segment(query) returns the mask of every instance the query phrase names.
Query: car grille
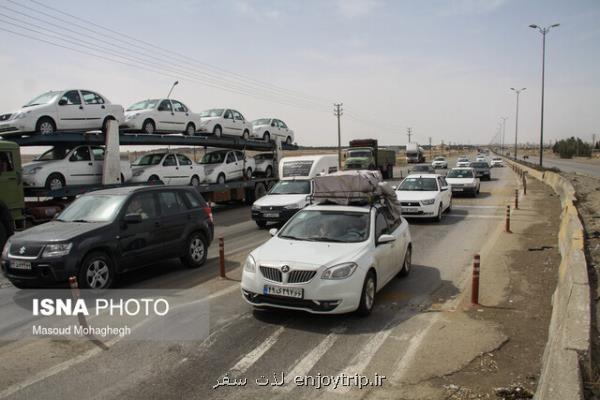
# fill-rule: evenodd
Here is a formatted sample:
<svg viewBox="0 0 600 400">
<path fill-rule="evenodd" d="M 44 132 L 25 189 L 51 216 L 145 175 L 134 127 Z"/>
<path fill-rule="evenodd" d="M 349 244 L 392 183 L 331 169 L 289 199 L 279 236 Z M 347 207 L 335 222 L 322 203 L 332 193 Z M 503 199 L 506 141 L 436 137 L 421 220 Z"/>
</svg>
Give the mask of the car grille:
<svg viewBox="0 0 600 400">
<path fill-rule="evenodd" d="M 306 270 L 291 270 L 288 275 L 287 283 L 293 284 L 304 283 L 308 282 L 316 275 L 316 271 Z M 271 267 L 261 266 L 260 265 L 260 269 L 263 276 L 268 280 L 276 282 L 283 282 L 283 275 L 280 269 Z"/>
<path fill-rule="evenodd" d="M 282 206 L 263 206 L 259 208 L 261 209 L 259 210 L 264 211 L 280 211 L 284 210 L 284 207 Z"/>
<path fill-rule="evenodd" d="M 354 163 L 347 163 L 346 166 L 347 169 L 362 169 L 364 168 L 362 164 Z"/>
<path fill-rule="evenodd" d="M 9 119 L 10 119 L 10 118 L 12 114 L 2 114 L 4 115 L 0 115 L 0 121 L 5 121 Z"/>
<path fill-rule="evenodd" d="M 416 207 L 420 206 L 420 203 L 418 202 L 401 202 L 401 206 L 410 207 Z"/>
<path fill-rule="evenodd" d="M 462 187 L 465 185 L 463 184 L 451 184 L 451 187 Z"/>
<path fill-rule="evenodd" d="M 37 258 L 40 254 L 44 246 L 39 244 L 24 244 L 12 243 L 9 250 L 9 256 L 16 258 L 22 257 L 33 258 Z"/>
</svg>

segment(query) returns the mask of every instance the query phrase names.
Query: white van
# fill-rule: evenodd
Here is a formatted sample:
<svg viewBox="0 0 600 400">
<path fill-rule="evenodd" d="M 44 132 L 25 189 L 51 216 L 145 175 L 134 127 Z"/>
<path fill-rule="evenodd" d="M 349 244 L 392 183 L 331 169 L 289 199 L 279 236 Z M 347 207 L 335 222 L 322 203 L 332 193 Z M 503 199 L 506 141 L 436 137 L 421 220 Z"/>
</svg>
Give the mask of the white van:
<svg viewBox="0 0 600 400">
<path fill-rule="evenodd" d="M 325 154 L 323 155 L 314 155 L 282 158 L 279 164 L 279 180 L 266 195 L 255 201 L 252 207 L 252 218 L 260 228 L 265 227 L 268 222 L 284 223 L 298 211 L 309 204 L 309 197 L 312 193 L 312 180 L 315 176 L 338 172 L 338 156 L 334 154 Z"/>
</svg>

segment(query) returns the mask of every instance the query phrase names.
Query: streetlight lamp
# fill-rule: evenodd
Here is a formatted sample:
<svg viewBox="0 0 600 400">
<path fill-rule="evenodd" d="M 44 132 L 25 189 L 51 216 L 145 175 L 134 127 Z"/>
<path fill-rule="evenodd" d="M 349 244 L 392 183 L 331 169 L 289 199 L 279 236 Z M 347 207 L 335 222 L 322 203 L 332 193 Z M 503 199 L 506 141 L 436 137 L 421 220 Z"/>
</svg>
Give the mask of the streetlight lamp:
<svg viewBox="0 0 600 400">
<path fill-rule="evenodd" d="M 167 100 L 169 98 L 175 86 L 178 85 L 179 82 L 177 81 L 175 81 L 172 85 L 167 96 Z"/>
<path fill-rule="evenodd" d="M 561 24 L 556 23 L 548 27 L 542 28 L 537 25 L 533 24 L 528 26 L 533 29 L 537 29 L 542 35 L 543 39 L 542 48 L 543 46 L 542 59 L 542 76 L 541 99 L 541 117 L 540 140 L 540 145 L 539 164 L 541 168 L 543 165 L 543 152 L 544 148 L 543 137 L 544 110 L 544 91 L 545 69 L 545 49 L 546 35 L 550 30 L 552 28 L 557 27 Z"/>
<path fill-rule="evenodd" d="M 522 88 L 518 90 L 514 88 L 509 88 L 516 93 L 516 102 L 515 133 L 514 155 L 514 157 L 515 161 L 517 159 L 518 137 L 518 125 L 519 105 L 519 96 L 522 91 L 526 90 L 526 88 Z"/>
</svg>

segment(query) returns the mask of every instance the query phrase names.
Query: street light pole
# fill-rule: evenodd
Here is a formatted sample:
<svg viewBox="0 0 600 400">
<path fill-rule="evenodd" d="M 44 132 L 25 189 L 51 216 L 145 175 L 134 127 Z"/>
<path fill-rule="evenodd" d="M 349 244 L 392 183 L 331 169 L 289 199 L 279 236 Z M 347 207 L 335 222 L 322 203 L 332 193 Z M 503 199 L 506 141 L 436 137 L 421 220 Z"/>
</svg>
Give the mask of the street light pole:
<svg viewBox="0 0 600 400">
<path fill-rule="evenodd" d="M 523 88 L 518 90 L 514 88 L 510 89 L 516 93 L 516 105 L 515 126 L 515 136 L 514 153 L 514 157 L 515 161 L 517 159 L 518 139 L 518 127 L 519 105 L 519 96 L 522 91 L 526 90 L 526 88 Z"/>
<path fill-rule="evenodd" d="M 544 148 L 543 135 L 544 113 L 544 94 L 545 72 L 545 51 L 546 35 L 550 30 L 551 28 L 558 27 L 560 24 L 557 23 L 545 28 L 540 27 L 534 24 L 528 26 L 531 28 L 536 29 L 541 33 L 543 38 L 542 43 L 542 75 L 541 98 L 541 115 L 540 138 L 540 145 L 539 164 L 541 168 L 543 165 L 543 152 Z"/>
<path fill-rule="evenodd" d="M 334 106 L 334 114 L 337 118 L 338 138 L 338 167 L 340 171 L 342 168 L 342 161 L 341 130 L 340 118 L 343 113 L 343 111 L 342 107 L 343 103 L 335 103 Z"/>
<path fill-rule="evenodd" d="M 503 150 L 504 152 L 505 144 L 506 144 L 505 139 L 505 122 L 506 124 L 507 117 L 500 117 L 502 120 L 502 144 Z"/>
<path fill-rule="evenodd" d="M 175 86 L 178 85 L 179 82 L 177 81 L 175 81 L 172 85 L 167 96 L 167 98 L 168 100 Z"/>
</svg>

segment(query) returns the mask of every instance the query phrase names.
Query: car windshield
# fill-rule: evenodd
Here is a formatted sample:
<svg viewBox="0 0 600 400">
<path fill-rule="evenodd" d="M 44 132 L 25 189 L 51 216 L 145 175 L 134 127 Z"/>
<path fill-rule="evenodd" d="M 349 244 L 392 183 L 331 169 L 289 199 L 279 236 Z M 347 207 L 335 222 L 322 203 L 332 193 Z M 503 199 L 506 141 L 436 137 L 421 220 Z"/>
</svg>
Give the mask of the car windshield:
<svg viewBox="0 0 600 400">
<path fill-rule="evenodd" d="M 462 158 L 458 159 L 458 162 L 469 162 L 469 160 L 465 158 Z"/>
<path fill-rule="evenodd" d="M 54 147 L 34 159 L 36 161 L 45 161 L 60 160 L 64 159 L 73 148 L 74 147 L 64 147 Z"/>
<path fill-rule="evenodd" d="M 37 105 L 48 104 L 52 102 L 59 96 L 61 92 L 57 91 L 49 91 L 31 100 L 22 107 L 28 107 Z"/>
<path fill-rule="evenodd" d="M 412 171 L 430 171 L 431 169 L 429 165 L 417 165 L 412 168 Z"/>
<path fill-rule="evenodd" d="M 475 163 L 471 163 L 471 166 L 475 168 L 488 168 L 488 164 L 485 162 L 473 162 Z"/>
<path fill-rule="evenodd" d="M 219 164 L 223 162 L 225 158 L 226 154 L 226 152 L 213 152 L 209 153 L 206 153 L 203 157 L 200 162 L 200 164 Z"/>
<path fill-rule="evenodd" d="M 352 150 L 347 152 L 347 157 L 362 158 L 366 158 L 371 157 L 371 152 L 367 150 Z"/>
<path fill-rule="evenodd" d="M 286 194 L 310 194 L 311 190 L 311 184 L 309 180 L 282 180 L 277 183 L 271 190 L 269 194 L 275 195 Z"/>
<path fill-rule="evenodd" d="M 437 157 L 433 160 L 436 161 L 444 161 L 446 160 L 442 157 Z"/>
<path fill-rule="evenodd" d="M 165 153 L 154 153 L 152 154 L 147 154 L 136 159 L 132 164 L 132 166 L 143 166 L 158 165 L 162 159 Z"/>
<path fill-rule="evenodd" d="M 473 176 L 473 172 L 472 170 L 464 169 L 453 169 L 448 173 L 447 178 L 472 178 Z"/>
<path fill-rule="evenodd" d="M 435 178 L 408 177 L 402 181 L 397 190 L 400 191 L 438 191 L 436 180 Z"/>
<path fill-rule="evenodd" d="M 254 126 L 265 125 L 270 125 L 270 119 L 260 119 L 252 121 L 252 125 Z"/>
<path fill-rule="evenodd" d="M 200 117 L 221 117 L 224 111 L 224 109 L 208 109 L 210 110 L 206 110 L 200 113 Z"/>
<path fill-rule="evenodd" d="M 282 229 L 277 236 L 283 239 L 313 241 L 350 243 L 361 242 L 367 240 L 369 236 L 369 231 L 370 213 L 359 212 L 314 210 L 304 210 L 297 213 Z"/>
<path fill-rule="evenodd" d="M 256 161 L 263 160 L 270 160 L 274 157 L 273 156 L 272 154 L 258 154 L 254 156 L 254 158 Z"/>
<path fill-rule="evenodd" d="M 89 194 L 81 197 L 77 199 L 62 212 L 56 220 L 66 222 L 105 222 L 112 221 L 119 211 L 127 196 L 125 195 L 111 195 Z"/>
<path fill-rule="evenodd" d="M 155 107 L 160 100 L 158 99 L 148 99 L 150 100 L 146 100 L 135 103 L 129 107 L 126 111 L 131 111 L 142 110 L 151 109 L 155 108 Z"/>
</svg>

